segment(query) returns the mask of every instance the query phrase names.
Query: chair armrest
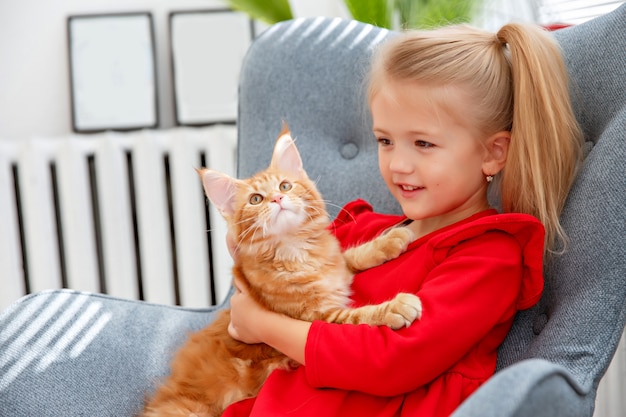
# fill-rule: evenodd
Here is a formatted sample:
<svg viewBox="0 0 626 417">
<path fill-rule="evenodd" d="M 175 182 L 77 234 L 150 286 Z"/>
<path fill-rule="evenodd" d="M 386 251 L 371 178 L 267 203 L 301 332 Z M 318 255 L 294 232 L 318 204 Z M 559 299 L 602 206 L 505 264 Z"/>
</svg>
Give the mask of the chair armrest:
<svg viewBox="0 0 626 417">
<path fill-rule="evenodd" d="M 566 368 L 543 359 L 528 359 L 515 364 L 497 373 L 465 401 L 455 412 L 451 417 L 591 417 L 593 413 L 594 399 L 590 389 L 586 389 L 580 385 Z"/>
<path fill-rule="evenodd" d="M 13 417 L 122 416 L 134 416 L 141 410 L 144 398 L 152 392 L 169 370 L 172 355 L 186 340 L 190 331 L 195 331 L 209 324 L 228 304 L 200 309 L 194 309 L 160 305 L 68 290 L 55 290 L 42 292 L 22 298 L 0 314 L 0 415 Z"/>
</svg>

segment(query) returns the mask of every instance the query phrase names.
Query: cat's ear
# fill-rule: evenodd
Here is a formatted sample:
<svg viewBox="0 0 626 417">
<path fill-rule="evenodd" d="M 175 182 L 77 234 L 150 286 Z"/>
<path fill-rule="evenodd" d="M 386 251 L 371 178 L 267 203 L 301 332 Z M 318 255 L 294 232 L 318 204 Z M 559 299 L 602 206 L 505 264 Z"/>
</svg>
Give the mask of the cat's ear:
<svg viewBox="0 0 626 417">
<path fill-rule="evenodd" d="M 273 168 L 292 173 L 301 177 L 306 177 L 301 158 L 294 141 L 291 135 L 287 124 L 283 121 L 283 128 L 276 142 L 270 166 Z"/>
<path fill-rule="evenodd" d="M 218 209 L 223 216 L 227 217 L 232 215 L 235 209 L 234 205 L 237 192 L 237 185 L 239 180 L 233 178 L 226 174 L 210 169 L 203 168 L 196 170 L 201 178 L 204 190 L 206 195 L 209 199 Z"/>
</svg>

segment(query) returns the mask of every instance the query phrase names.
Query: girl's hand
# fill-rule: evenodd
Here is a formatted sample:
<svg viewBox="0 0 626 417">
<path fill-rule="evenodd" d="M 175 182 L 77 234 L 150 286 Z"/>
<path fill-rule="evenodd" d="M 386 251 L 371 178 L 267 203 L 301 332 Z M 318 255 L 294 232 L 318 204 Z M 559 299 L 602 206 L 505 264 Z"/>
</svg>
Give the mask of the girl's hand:
<svg viewBox="0 0 626 417">
<path fill-rule="evenodd" d="M 231 306 L 230 308 L 231 320 L 228 329 L 229 335 L 235 339 L 248 344 L 262 343 L 263 341 L 258 332 L 262 329 L 257 323 L 270 313 L 264 309 L 249 296 L 246 292 L 242 291 L 242 287 L 236 280 L 234 284 L 236 291 L 232 296 L 230 302 Z"/>
<path fill-rule="evenodd" d="M 286 355 L 300 364 L 305 364 L 305 347 L 311 323 L 291 318 L 284 315 L 266 310 L 247 294 L 245 287 L 235 280 L 234 284 L 236 291 L 231 298 L 231 319 L 228 329 L 229 335 L 235 339 L 248 344 L 265 343 Z"/>
</svg>

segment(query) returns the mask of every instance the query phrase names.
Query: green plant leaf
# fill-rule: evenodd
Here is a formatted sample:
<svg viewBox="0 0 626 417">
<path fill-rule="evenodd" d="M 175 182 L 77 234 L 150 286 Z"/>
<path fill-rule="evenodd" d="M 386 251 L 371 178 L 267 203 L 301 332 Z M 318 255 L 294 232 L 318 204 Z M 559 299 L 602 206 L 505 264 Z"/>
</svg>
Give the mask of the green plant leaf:
<svg viewBox="0 0 626 417">
<path fill-rule="evenodd" d="M 273 24 L 282 21 L 292 19 L 293 15 L 288 0 L 227 0 L 228 5 L 232 8 L 247 13 L 251 17 L 262 21 L 269 24 Z"/>
<path fill-rule="evenodd" d="M 414 28 L 430 28 L 444 25 L 466 23 L 471 21 L 479 4 L 483 0 L 420 0 L 416 1 L 398 0 L 398 2 L 411 3 L 407 8 L 406 18 L 401 18 L 402 26 Z"/>
<path fill-rule="evenodd" d="M 376 26 L 387 28 L 391 28 L 392 21 L 391 17 L 392 13 L 392 1 L 382 0 L 343 0 L 354 19 L 362 22 L 369 23 Z"/>
<path fill-rule="evenodd" d="M 428 2 L 428 0 L 394 0 L 394 9 L 397 14 L 399 20 L 400 28 L 404 29 L 413 28 L 415 27 L 415 22 L 416 10 L 423 8 Z"/>
</svg>

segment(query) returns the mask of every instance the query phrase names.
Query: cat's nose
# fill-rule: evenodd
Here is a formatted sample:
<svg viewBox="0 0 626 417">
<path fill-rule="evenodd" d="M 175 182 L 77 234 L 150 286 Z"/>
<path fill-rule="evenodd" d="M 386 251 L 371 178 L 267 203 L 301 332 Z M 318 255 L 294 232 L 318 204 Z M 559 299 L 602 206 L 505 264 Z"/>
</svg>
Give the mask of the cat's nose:
<svg viewBox="0 0 626 417">
<path fill-rule="evenodd" d="M 278 195 L 274 195 L 271 200 L 272 202 L 279 203 L 281 202 L 284 196 L 279 194 Z"/>
</svg>

